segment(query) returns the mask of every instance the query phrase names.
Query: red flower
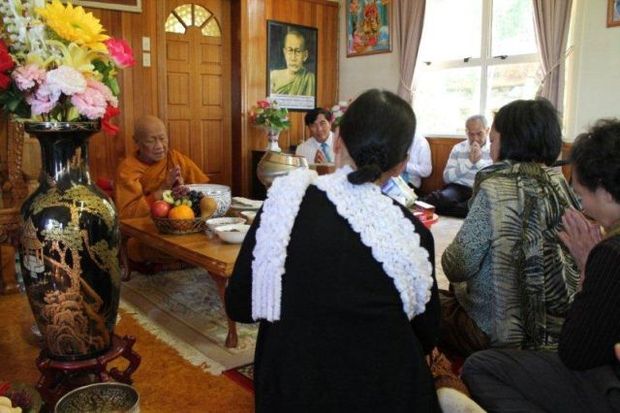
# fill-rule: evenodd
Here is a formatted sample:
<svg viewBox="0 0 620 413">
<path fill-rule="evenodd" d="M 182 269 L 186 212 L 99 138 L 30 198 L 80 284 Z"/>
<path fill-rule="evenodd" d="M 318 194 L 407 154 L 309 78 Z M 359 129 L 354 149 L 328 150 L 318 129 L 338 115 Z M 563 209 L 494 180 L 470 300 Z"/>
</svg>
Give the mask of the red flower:
<svg viewBox="0 0 620 413">
<path fill-rule="evenodd" d="M 9 52 L 5 42 L 2 40 L 0 40 L 0 90 L 5 90 L 9 87 L 11 83 L 11 79 L 7 72 L 11 70 L 15 65 L 15 64 Z"/>
<path fill-rule="evenodd" d="M 11 83 L 11 79 L 8 75 L 1 73 L 0 74 L 0 90 L 4 90 L 8 89 Z"/>
<path fill-rule="evenodd" d="M 108 105 L 105 113 L 102 119 L 102 127 L 105 134 L 109 136 L 116 136 L 120 128 L 116 125 L 110 122 L 112 118 L 120 114 L 120 110 L 116 107 Z"/>
<path fill-rule="evenodd" d="M 257 103 L 259 107 L 264 109 L 269 108 L 270 104 L 271 103 L 267 100 L 258 100 Z"/>
</svg>

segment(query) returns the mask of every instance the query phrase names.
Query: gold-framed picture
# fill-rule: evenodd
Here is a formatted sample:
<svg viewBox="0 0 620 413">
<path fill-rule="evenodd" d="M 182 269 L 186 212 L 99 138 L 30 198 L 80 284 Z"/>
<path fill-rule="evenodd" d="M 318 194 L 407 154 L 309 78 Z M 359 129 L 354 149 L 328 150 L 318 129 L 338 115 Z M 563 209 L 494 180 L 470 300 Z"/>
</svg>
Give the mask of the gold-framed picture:
<svg viewBox="0 0 620 413">
<path fill-rule="evenodd" d="M 142 12 L 142 0 L 78 0 L 74 0 L 73 3 L 75 5 L 79 5 L 84 7 L 97 8 L 125 11 L 134 12 Z"/>
</svg>

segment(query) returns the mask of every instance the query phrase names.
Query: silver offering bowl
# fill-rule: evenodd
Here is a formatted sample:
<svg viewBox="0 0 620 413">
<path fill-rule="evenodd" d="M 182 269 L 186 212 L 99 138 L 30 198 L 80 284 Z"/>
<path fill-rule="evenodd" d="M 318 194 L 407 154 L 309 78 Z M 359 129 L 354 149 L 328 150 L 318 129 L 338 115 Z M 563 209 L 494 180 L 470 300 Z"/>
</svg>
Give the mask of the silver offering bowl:
<svg viewBox="0 0 620 413">
<path fill-rule="evenodd" d="M 268 189 L 275 178 L 286 175 L 291 171 L 300 168 L 308 168 L 308 162 L 304 157 L 280 152 L 267 151 L 258 164 L 257 171 L 257 176 L 261 183 L 263 183 Z"/>
<path fill-rule="evenodd" d="M 54 413 L 106 413 L 111 412 L 134 413 L 139 413 L 139 395 L 135 388 L 129 385 L 116 382 L 102 382 L 88 385 L 74 389 L 63 396 L 56 405 Z"/>
</svg>

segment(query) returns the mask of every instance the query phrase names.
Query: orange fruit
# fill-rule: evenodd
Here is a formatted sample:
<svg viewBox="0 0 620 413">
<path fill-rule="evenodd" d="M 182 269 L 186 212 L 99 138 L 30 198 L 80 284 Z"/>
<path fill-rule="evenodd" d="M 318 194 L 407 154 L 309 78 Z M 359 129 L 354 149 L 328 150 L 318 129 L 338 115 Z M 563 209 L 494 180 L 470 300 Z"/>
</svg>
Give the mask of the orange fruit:
<svg viewBox="0 0 620 413">
<path fill-rule="evenodd" d="M 168 216 L 169 219 L 180 220 L 185 220 L 194 219 L 195 217 L 194 213 L 191 207 L 184 205 L 181 205 L 174 207 L 169 211 Z"/>
</svg>

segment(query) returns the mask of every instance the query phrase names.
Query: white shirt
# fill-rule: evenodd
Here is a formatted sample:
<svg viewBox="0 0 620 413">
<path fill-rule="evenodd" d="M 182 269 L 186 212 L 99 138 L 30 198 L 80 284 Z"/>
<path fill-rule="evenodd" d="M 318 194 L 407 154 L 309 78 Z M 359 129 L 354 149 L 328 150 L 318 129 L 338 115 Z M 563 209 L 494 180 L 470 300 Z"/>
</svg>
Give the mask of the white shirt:
<svg viewBox="0 0 620 413">
<path fill-rule="evenodd" d="M 493 163 L 490 154 L 490 140 L 487 138 L 485 145 L 481 147 L 483 157 L 474 164 L 469 160 L 470 146 L 468 138 L 454 146 L 449 156 L 443 175 L 445 184 L 452 183 L 460 184 L 472 188 L 477 172 Z"/>
<path fill-rule="evenodd" d="M 407 163 L 403 178 L 404 179 L 409 182 L 416 188 L 420 188 L 422 178 L 430 176 L 432 171 L 432 165 L 430 145 L 424 136 L 416 135 L 410 150 L 409 159 Z"/>
<path fill-rule="evenodd" d="M 321 149 L 321 144 L 313 137 L 311 137 L 305 141 L 297 146 L 295 154 L 297 155 L 304 156 L 309 163 L 315 163 L 316 152 Z M 330 132 L 328 137 L 325 142 L 327 145 L 329 153 L 326 154 L 331 162 L 334 162 L 333 141 L 334 140 L 332 131 Z"/>
</svg>

